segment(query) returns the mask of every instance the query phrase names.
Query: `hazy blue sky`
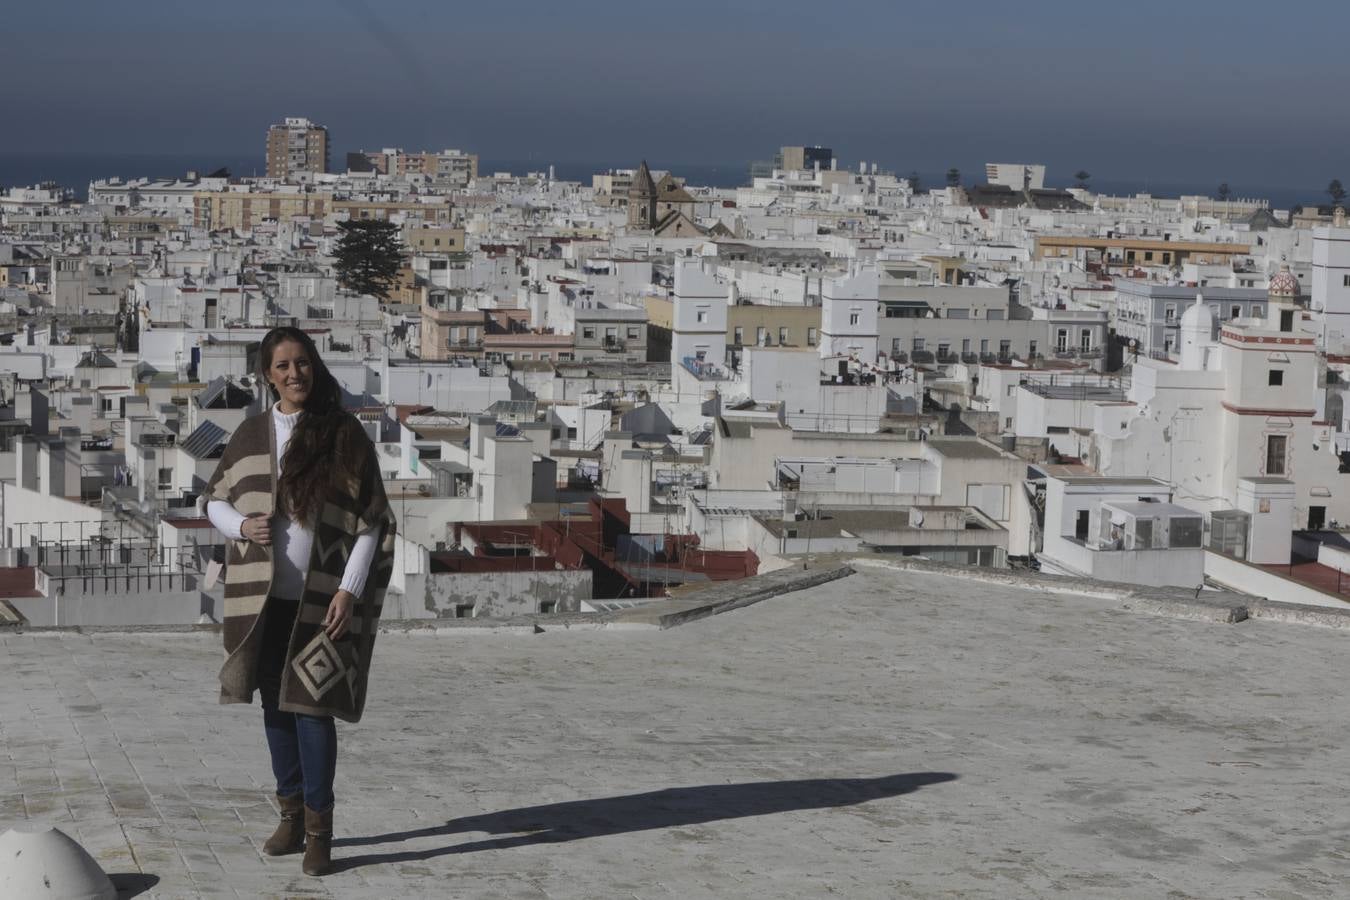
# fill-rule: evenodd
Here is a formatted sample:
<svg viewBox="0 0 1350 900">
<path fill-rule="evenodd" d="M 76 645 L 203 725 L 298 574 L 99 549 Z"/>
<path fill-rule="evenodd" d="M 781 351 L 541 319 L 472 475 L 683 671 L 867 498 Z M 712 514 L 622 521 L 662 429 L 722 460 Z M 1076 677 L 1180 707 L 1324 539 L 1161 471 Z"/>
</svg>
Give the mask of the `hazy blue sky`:
<svg viewBox="0 0 1350 900">
<path fill-rule="evenodd" d="M 666 4 L 594 0 L 465 4 L 443 0 L 250 0 L 208 3 L 173 0 L 14 0 L 4 13 L 6 124 L 0 132 L 0 152 L 54 151 L 262 153 L 265 127 L 285 115 L 304 115 L 329 126 L 336 154 L 359 147 L 465 148 L 488 158 L 551 161 L 730 162 L 769 155 L 781 143 L 824 143 L 849 162 L 864 158 L 901 170 L 975 169 L 986 160 L 1046 161 L 1059 182 L 1080 166 L 1103 178 L 1203 179 L 1269 185 L 1325 184 L 1331 177 L 1350 178 L 1345 56 L 1350 3 L 1148 0 L 1110 5 L 1050 0 L 1017 3 L 916 0 L 682 0 Z"/>
</svg>

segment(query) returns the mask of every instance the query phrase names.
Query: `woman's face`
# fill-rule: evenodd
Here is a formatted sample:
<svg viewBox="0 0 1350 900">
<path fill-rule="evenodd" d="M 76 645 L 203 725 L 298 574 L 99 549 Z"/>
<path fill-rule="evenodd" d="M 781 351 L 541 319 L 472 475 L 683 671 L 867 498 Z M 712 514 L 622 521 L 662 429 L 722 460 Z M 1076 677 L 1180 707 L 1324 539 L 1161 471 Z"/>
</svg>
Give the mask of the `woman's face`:
<svg viewBox="0 0 1350 900">
<path fill-rule="evenodd" d="M 269 381 L 277 391 L 282 412 L 290 414 L 302 408 L 313 386 L 312 362 L 300 343 L 288 340 L 277 344 L 273 349 L 269 366 L 266 374 Z"/>
</svg>

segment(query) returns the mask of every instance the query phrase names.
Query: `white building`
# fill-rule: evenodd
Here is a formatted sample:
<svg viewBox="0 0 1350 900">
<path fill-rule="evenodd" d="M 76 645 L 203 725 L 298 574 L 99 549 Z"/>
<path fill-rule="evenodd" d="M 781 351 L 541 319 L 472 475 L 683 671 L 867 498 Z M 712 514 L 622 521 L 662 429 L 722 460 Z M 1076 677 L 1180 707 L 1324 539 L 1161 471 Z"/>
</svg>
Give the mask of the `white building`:
<svg viewBox="0 0 1350 900">
<path fill-rule="evenodd" d="M 878 316 L 879 276 L 875 267 L 865 267 L 852 275 L 826 280 L 822 286 L 820 340 L 818 347 L 821 359 L 849 358 L 870 364 L 876 363 L 878 356 Z"/>
<path fill-rule="evenodd" d="M 1047 479 L 1043 547 L 1037 557 L 1043 572 L 1143 585 L 1197 587 L 1204 582 L 1203 514 L 1172 502 L 1172 488 L 1158 479 L 1144 478 L 1078 477 L 1054 477 Z"/>
</svg>

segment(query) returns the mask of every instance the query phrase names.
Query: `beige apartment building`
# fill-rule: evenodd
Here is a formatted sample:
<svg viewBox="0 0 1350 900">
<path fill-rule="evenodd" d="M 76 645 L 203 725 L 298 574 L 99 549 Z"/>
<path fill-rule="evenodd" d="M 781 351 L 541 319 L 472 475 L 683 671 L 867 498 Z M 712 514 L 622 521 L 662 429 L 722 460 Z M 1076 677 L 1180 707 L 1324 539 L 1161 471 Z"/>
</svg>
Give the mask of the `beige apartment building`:
<svg viewBox="0 0 1350 900">
<path fill-rule="evenodd" d="M 819 306 L 739 304 L 727 308 L 726 344 L 733 360 L 739 357 L 739 349 L 748 346 L 779 346 L 813 348 L 818 345 L 822 310 Z M 673 303 L 669 298 L 649 296 L 643 298 L 648 316 L 649 340 L 649 358 L 654 361 L 669 361 L 670 337 L 673 326 Z"/>
<path fill-rule="evenodd" d="M 233 229 L 237 231 L 247 231 L 267 220 L 279 221 L 295 216 L 305 216 L 315 219 L 322 219 L 333 210 L 333 194 L 329 192 L 277 192 L 212 191 L 194 193 L 194 226 L 211 230 Z"/>
<path fill-rule="evenodd" d="M 288 117 L 282 123 L 271 126 L 268 131 L 266 156 L 267 174 L 270 178 L 285 179 L 297 173 L 323 173 L 328 171 L 330 146 L 327 128 L 302 117 Z"/>
<path fill-rule="evenodd" d="M 403 237 L 406 247 L 415 252 L 426 253 L 463 252 L 465 243 L 465 232 L 464 228 L 425 225 L 417 226 L 409 224 L 404 227 Z"/>
<path fill-rule="evenodd" d="M 1144 266 L 1172 266 L 1189 262 L 1200 264 L 1228 264 L 1236 257 L 1249 255 L 1250 248 L 1248 244 L 1191 241 L 1171 241 L 1154 238 L 1134 238 L 1128 237 L 1110 238 L 1093 236 L 1041 235 L 1036 238 L 1034 258 L 1080 257 L 1089 253 L 1099 259 L 1105 268 Z"/>
<path fill-rule="evenodd" d="M 479 158 L 477 154 L 465 153 L 457 149 L 448 149 L 437 152 L 427 152 L 409 153 L 401 149 L 389 148 L 376 151 L 356 151 L 347 154 L 347 169 L 353 172 L 373 172 L 388 175 L 424 174 L 436 180 L 449 182 L 464 187 L 478 177 Z"/>
<path fill-rule="evenodd" d="M 448 201 L 430 202 L 384 201 L 361 199 L 342 199 L 332 201 L 332 211 L 341 219 L 369 219 L 386 221 L 397 215 L 402 216 L 405 221 L 419 221 L 425 223 L 445 223 L 451 219 L 451 206 Z"/>
</svg>

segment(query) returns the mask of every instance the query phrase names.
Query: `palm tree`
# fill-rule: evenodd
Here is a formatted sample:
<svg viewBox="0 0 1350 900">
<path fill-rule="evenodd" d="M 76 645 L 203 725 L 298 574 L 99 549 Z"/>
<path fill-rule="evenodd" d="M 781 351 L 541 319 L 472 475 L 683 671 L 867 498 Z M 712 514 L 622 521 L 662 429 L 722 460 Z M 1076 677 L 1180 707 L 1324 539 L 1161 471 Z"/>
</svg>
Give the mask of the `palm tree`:
<svg viewBox="0 0 1350 900">
<path fill-rule="evenodd" d="M 1085 170 L 1080 170 L 1074 174 L 1075 182 L 1075 187 L 1086 190 L 1089 186 L 1090 173 Z"/>
<path fill-rule="evenodd" d="M 1227 201 L 1231 195 L 1231 189 L 1227 182 L 1223 182 L 1218 186 L 1217 193 L 1218 200 Z"/>
<path fill-rule="evenodd" d="M 946 182 L 949 187 L 956 187 L 960 186 L 961 176 L 959 169 L 955 167 L 951 167 L 946 174 Z"/>
<path fill-rule="evenodd" d="M 1339 179 L 1333 179 L 1328 186 L 1327 191 L 1331 198 L 1333 205 L 1339 205 L 1345 198 L 1347 194 Z"/>
</svg>

